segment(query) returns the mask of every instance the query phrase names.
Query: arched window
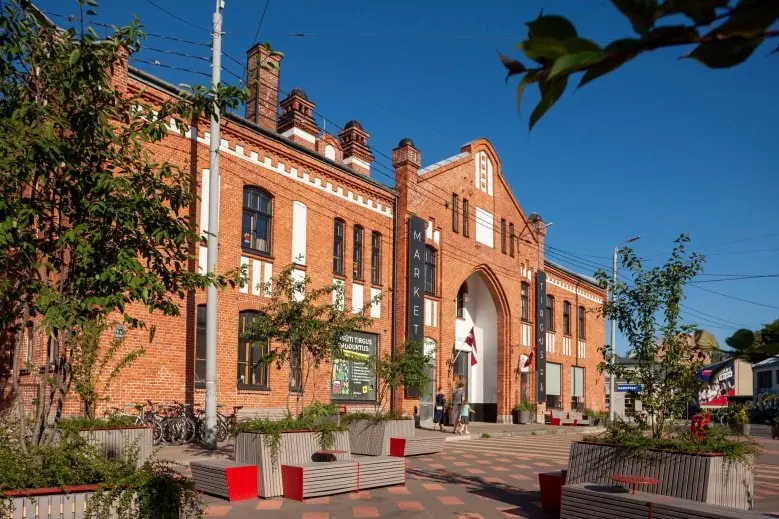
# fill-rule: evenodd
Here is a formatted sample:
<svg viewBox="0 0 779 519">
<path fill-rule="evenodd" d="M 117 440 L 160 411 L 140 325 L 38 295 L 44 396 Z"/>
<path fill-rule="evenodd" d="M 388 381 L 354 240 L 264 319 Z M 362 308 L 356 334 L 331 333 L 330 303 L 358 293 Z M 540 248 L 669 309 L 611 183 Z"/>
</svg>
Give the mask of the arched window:
<svg viewBox="0 0 779 519">
<path fill-rule="evenodd" d="M 242 248 L 266 254 L 271 254 L 272 235 L 273 197 L 265 191 L 252 187 L 245 187 L 243 201 L 242 236 Z"/>
<path fill-rule="evenodd" d="M 468 287 L 465 281 L 461 286 L 458 291 L 456 303 L 456 318 L 464 318 L 464 309 L 468 300 Z"/>
<path fill-rule="evenodd" d="M 437 269 L 437 251 L 433 248 L 429 246 L 426 246 L 425 251 L 425 294 L 436 295 L 436 289 Z"/>
<path fill-rule="evenodd" d="M 237 384 L 239 388 L 264 389 L 269 389 L 268 373 L 269 369 L 268 357 L 270 352 L 269 340 L 250 341 L 244 336 L 253 322 L 261 313 L 256 311 L 241 311 L 239 315 L 237 368 Z"/>
</svg>

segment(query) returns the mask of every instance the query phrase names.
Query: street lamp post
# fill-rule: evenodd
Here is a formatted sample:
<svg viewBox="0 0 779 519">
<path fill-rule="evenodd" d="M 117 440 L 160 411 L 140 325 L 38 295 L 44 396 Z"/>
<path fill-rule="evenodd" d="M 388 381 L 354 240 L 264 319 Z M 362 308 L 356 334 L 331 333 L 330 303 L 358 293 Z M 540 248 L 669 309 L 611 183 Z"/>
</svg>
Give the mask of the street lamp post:
<svg viewBox="0 0 779 519">
<path fill-rule="evenodd" d="M 614 403 L 615 381 L 614 368 L 616 360 L 616 322 L 612 317 L 611 322 L 611 357 L 610 361 L 612 369 L 609 378 L 609 423 L 613 423 L 614 419 Z M 618 250 L 620 246 L 636 241 L 641 237 L 636 235 L 623 242 L 614 248 L 613 254 L 612 271 L 612 281 L 610 293 L 610 299 L 612 302 L 615 298 L 615 290 L 617 279 L 617 264 Z"/>
</svg>

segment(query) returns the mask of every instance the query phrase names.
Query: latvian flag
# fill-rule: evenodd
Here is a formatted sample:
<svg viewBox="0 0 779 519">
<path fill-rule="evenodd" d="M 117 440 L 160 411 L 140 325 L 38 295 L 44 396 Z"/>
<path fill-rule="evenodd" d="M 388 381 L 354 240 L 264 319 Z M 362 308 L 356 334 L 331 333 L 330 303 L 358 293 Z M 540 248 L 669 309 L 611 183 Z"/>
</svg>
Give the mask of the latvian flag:
<svg viewBox="0 0 779 519">
<path fill-rule="evenodd" d="M 469 333 L 464 342 L 471 347 L 472 352 L 471 353 L 471 363 L 470 361 L 471 366 L 475 366 L 478 362 L 476 355 L 477 355 L 477 347 L 474 328 L 472 328 Z"/>
</svg>

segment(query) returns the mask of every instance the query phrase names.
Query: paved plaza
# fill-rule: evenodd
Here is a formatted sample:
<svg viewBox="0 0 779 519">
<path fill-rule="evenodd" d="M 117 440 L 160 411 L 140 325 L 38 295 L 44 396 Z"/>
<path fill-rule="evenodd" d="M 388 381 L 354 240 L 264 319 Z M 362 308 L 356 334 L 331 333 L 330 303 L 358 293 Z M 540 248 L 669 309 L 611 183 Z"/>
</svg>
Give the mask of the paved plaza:
<svg viewBox="0 0 779 519">
<path fill-rule="evenodd" d="M 298 502 L 283 499 L 255 500 L 231 504 L 209 496 L 204 496 L 207 517 L 245 518 L 336 519 L 380 517 L 426 517 L 471 519 L 508 517 L 542 519 L 537 473 L 566 468 L 570 442 L 579 439 L 579 435 L 562 435 L 524 436 L 446 442 L 444 452 L 436 455 L 408 458 L 406 486 L 377 489 Z M 755 509 L 779 517 L 779 441 L 759 440 L 766 447 L 756 466 Z"/>
</svg>

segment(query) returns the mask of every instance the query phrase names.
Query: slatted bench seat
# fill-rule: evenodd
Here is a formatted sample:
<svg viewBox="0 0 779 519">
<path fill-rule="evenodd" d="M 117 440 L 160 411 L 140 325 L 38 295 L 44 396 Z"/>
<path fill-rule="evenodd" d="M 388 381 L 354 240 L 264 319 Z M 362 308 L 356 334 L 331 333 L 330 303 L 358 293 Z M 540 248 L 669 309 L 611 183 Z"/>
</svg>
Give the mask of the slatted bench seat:
<svg viewBox="0 0 779 519">
<path fill-rule="evenodd" d="M 213 460 L 195 461 L 190 463 L 194 483 L 196 489 L 205 493 L 225 498 L 231 501 L 238 501 L 257 498 L 257 466 L 244 464 L 228 460 Z"/>
<path fill-rule="evenodd" d="M 406 460 L 399 457 L 389 456 L 366 456 L 353 458 L 358 464 L 358 490 L 399 485 L 405 485 L 406 477 Z"/>
<path fill-rule="evenodd" d="M 278 421 L 286 418 L 288 411 L 284 408 L 251 408 L 243 407 L 236 412 L 237 422 L 256 419 L 261 419 L 274 421 Z"/>
<path fill-rule="evenodd" d="M 570 417 L 567 412 L 556 410 L 552 410 L 547 414 L 545 416 L 545 423 L 549 425 L 557 426 L 561 425 L 566 426 L 573 426 L 577 425 L 576 420 Z"/>
<path fill-rule="evenodd" d="M 628 519 L 753 519 L 768 517 L 756 512 L 707 504 L 695 501 L 641 492 L 631 493 L 622 487 L 606 486 L 589 483 L 581 483 L 572 485 L 564 485 L 562 492 L 562 500 L 561 519 L 612 519 L 616 517 Z"/>
<path fill-rule="evenodd" d="M 413 437 L 411 438 L 390 438 L 390 455 L 398 457 L 412 456 L 416 455 L 437 453 L 443 451 L 444 437 Z"/>
<path fill-rule="evenodd" d="M 592 424 L 590 418 L 584 415 L 580 412 L 576 412 L 572 411 L 568 415 L 570 419 L 575 421 L 575 425 L 580 426 L 588 426 Z"/>
<path fill-rule="evenodd" d="M 358 465 L 356 461 L 338 461 L 326 463 L 315 463 L 295 465 L 281 465 L 283 493 L 285 498 L 300 501 L 307 498 L 331 495 L 355 491 L 358 487 Z"/>
</svg>

